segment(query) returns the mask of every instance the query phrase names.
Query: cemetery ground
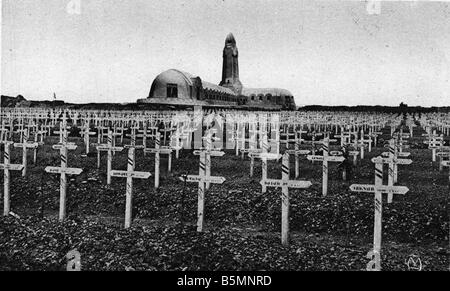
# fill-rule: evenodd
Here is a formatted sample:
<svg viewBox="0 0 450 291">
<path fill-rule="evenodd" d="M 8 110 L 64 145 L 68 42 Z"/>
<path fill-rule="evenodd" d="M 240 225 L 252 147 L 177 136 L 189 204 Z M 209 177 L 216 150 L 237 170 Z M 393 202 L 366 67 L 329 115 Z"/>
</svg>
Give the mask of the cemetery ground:
<svg viewBox="0 0 450 291">
<path fill-rule="evenodd" d="M 96 169 L 97 157 L 94 146 L 88 156 L 83 156 L 85 150 L 81 138 L 71 136 L 68 140 L 78 145 L 77 150 L 69 152 L 68 167 L 83 168 L 82 174 L 68 177 L 67 204 L 67 220 L 58 222 L 59 194 L 59 175 L 44 173 L 45 166 L 60 166 L 59 152 L 50 147 L 57 142 L 57 137 L 50 137 L 44 146 L 39 148 L 37 165 L 32 164 L 32 150 L 30 154 L 28 174 L 23 178 L 18 170 L 11 174 L 11 210 L 15 215 L 0 218 L 0 270 L 65 270 L 67 262 L 65 255 L 74 248 L 80 251 L 82 270 L 274 270 L 365 270 L 368 262 L 367 252 L 373 248 L 374 194 L 351 192 L 348 187 L 353 183 L 374 184 L 374 164 L 369 160 L 385 150 L 380 144 L 353 168 L 349 181 L 342 181 L 337 163 L 330 164 L 328 196 L 323 197 L 321 192 L 322 164 L 309 162 L 303 155 L 300 162 L 300 180 L 308 180 L 314 184 L 308 189 L 290 189 L 290 246 L 282 247 L 280 239 L 281 215 L 281 189 L 269 188 L 265 194 L 261 194 L 261 163 L 256 158 L 254 177 L 249 177 L 250 162 L 248 156 L 243 160 L 228 149 L 223 157 L 212 157 L 211 175 L 225 177 L 226 181 L 220 185 L 211 185 L 205 196 L 205 230 L 201 233 L 196 232 L 197 198 L 197 184 L 179 181 L 180 175 L 198 175 L 199 157 L 193 155 L 191 150 L 182 150 L 178 160 L 173 153 L 172 173 L 167 173 L 167 155 L 161 155 L 160 189 L 154 189 L 153 176 L 146 180 L 137 179 L 133 181 L 133 221 L 130 229 L 124 229 L 125 197 L 125 180 L 113 177 L 111 186 L 106 185 L 106 154 L 102 154 L 101 169 Z M 381 262 L 383 270 L 408 270 L 407 261 L 412 254 L 421 258 L 423 270 L 449 270 L 449 168 L 439 172 L 438 163 L 431 163 L 431 150 L 413 139 L 410 147 L 412 165 L 400 165 L 398 184 L 409 187 L 407 195 L 396 195 L 391 205 L 383 197 L 383 221 Z M 136 171 L 154 171 L 154 155 L 136 150 Z M 127 150 L 114 155 L 112 168 L 124 170 L 127 165 Z M 281 160 L 268 162 L 268 178 L 281 178 Z M 11 162 L 20 164 L 22 151 L 14 149 Z M 291 157 L 291 179 L 293 179 L 294 161 Z"/>
</svg>

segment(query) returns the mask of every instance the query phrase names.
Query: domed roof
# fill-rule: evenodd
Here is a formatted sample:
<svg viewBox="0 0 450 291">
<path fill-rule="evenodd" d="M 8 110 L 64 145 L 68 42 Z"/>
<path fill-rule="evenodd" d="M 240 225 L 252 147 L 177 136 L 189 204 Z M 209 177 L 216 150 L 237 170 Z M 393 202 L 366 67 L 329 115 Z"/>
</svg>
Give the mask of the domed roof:
<svg viewBox="0 0 450 291">
<path fill-rule="evenodd" d="M 168 83 L 181 84 L 185 83 L 188 85 L 193 85 L 192 80 L 192 78 L 196 78 L 194 76 L 188 73 L 178 70 L 174 69 L 170 69 L 161 73 L 155 78 L 154 82 L 160 83 L 164 83 L 164 84 Z"/>
<path fill-rule="evenodd" d="M 236 42 L 234 37 L 232 33 L 229 33 L 226 38 L 225 43 L 225 44 L 229 43 L 232 44 L 236 44 Z"/>
<path fill-rule="evenodd" d="M 159 74 L 154 80 L 150 89 L 149 98 L 167 98 L 167 84 L 177 84 L 177 92 L 178 98 L 191 98 L 190 87 L 194 85 L 195 80 L 194 76 L 188 73 L 174 69 L 170 69 Z"/>
</svg>

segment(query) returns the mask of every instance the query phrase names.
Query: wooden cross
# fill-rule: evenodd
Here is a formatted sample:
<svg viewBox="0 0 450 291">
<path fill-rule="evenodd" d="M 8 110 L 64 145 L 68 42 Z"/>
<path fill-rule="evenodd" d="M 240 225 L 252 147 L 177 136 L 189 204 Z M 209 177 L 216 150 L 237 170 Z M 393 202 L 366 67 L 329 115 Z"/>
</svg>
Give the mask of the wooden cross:
<svg viewBox="0 0 450 291">
<path fill-rule="evenodd" d="M 127 148 L 142 149 L 145 147 L 142 145 L 136 145 L 136 127 L 132 127 L 131 130 L 131 134 L 130 134 L 126 136 L 131 138 L 130 145 L 126 145 L 123 147 Z M 135 151 L 133 151 L 134 156 L 135 155 Z M 134 158 L 133 159 L 134 161 Z"/>
<path fill-rule="evenodd" d="M 402 129 L 400 129 L 400 133 L 395 136 L 394 137 L 395 144 L 398 149 L 398 150 L 400 153 L 404 150 L 402 149 L 410 147 L 409 146 L 405 144 L 408 142 L 403 139 L 405 138 L 409 138 L 409 134 L 405 134 Z"/>
<path fill-rule="evenodd" d="M 114 129 L 112 133 L 112 146 L 115 147 L 116 145 L 116 143 L 117 137 L 121 137 L 122 139 L 122 133 L 118 132 L 118 131 L 117 127 L 114 127 Z M 113 155 L 115 155 L 115 152 L 113 152 Z M 122 145 L 122 142 L 121 143 Z"/>
<path fill-rule="evenodd" d="M 19 140 L 20 138 L 20 143 L 24 142 L 23 141 L 24 134 L 26 129 L 24 128 L 24 124 L 22 119 L 18 124 L 17 124 L 12 127 L 18 127 L 18 129 L 13 133 L 19 133 L 20 135 Z"/>
<path fill-rule="evenodd" d="M 136 129 L 137 131 L 138 127 L 131 127 L 131 134 L 127 134 L 126 136 L 130 138 L 130 146 L 135 147 L 136 145 L 136 140 L 137 136 L 136 135 Z M 138 148 L 144 148 L 142 147 L 144 146 L 140 147 Z"/>
<path fill-rule="evenodd" d="M 393 185 L 394 187 L 395 179 L 395 174 L 394 167 L 395 167 L 399 164 L 407 165 L 412 163 L 412 160 L 408 159 L 400 159 L 396 158 L 395 154 L 391 153 L 390 154 L 388 158 L 377 157 L 372 159 L 372 162 L 378 164 L 378 163 L 383 164 L 387 164 L 389 165 L 388 176 L 388 186 L 392 187 Z M 388 193 L 388 203 L 392 203 L 393 198 L 393 194 L 392 193 Z"/>
<path fill-rule="evenodd" d="M 289 188 L 293 188 L 304 189 L 308 188 L 313 184 L 309 181 L 290 180 L 289 174 L 289 154 L 286 152 L 283 156 L 282 165 L 282 180 L 272 179 L 265 179 L 261 180 L 260 185 L 267 187 L 273 187 L 277 188 L 281 187 L 282 191 L 282 197 L 281 195 L 282 205 L 282 210 L 281 241 L 284 246 L 287 246 L 289 243 Z"/>
<path fill-rule="evenodd" d="M 240 142 L 241 140 L 241 146 L 240 150 L 241 154 L 241 159 L 244 160 L 245 154 L 245 153 L 249 153 L 252 149 L 253 150 L 256 143 L 255 139 L 254 141 L 255 136 L 254 135 L 255 131 L 250 128 L 251 125 L 250 122 L 247 126 L 249 127 L 248 134 L 249 132 L 249 137 L 247 140 L 246 135 L 246 125 L 243 125 L 242 135 L 239 139 Z M 248 142 L 248 148 L 246 148 L 246 142 Z"/>
<path fill-rule="evenodd" d="M 359 155 L 361 160 L 365 159 L 364 158 L 365 151 L 364 150 L 366 146 L 363 142 L 356 140 L 354 144 L 353 143 L 353 147 L 357 150 L 359 149 Z"/>
<path fill-rule="evenodd" d="M 287 128 L 286 131 L 280 134 L 281 137 L 285 137 L 285 148 L 288 149 L 289 149 L 289 146 L 290 142 L 296 142 L 296 133 L 294 132 L 289 132 Z"/>
<path fill-rule="evenodd" d="M 302 126 L 299 127 L 301 128 L 296 131 L 295 140 L 295 142 L 299 147 L 304 141 L 303 137 L 302 139 L 302 134 L 307 133 L 307 131 L 303 131 L 302 128 Z"/>
<path fill-rule="evenodd" d="M 159 128 L 155 126 L 150 126 L 152 127 L 149 127 L 150 132 L 149 137 L 153 139 L 157 138 L 156 137 L 157 131 L 158 133 Z"/>
<path fill-rule="evenodd" d="M 399 151 L 399 148 L 396 143 L 396 139 L 388 141 L 390 143 L 384 146 L 389 148 L 389 152 L 384 152 L 383 151 L 382 156 L 386 157 L 395 158 L 396 159 L 400 157 L 406 157 L 410 156 L 410 152 L 405 152 Z M 393 180 L 390 185 L 392 185 L 397 182 L 398 178 L 398 167 L 396 163 L 392 164 L 394 165 L 390 165 L 391 169 L 389 173 L 391 179 Z"/>
<path fill-rule="evenodd" d="M 439 147 L 443 145 L 443 137 L 442 135 L 438 136 L 436 133 L 436 129 L 435 131 L 434 129 L 433 134 L 428 134 L 424 136 L 428 136 L 428 140 L 426 141 L 424 141 L 424 143 L 429 145 L 428 149 L 432 149 L 432 162 L 436 162 L 436 151 Z"/>
<path fill-rule="evenodd" d="M 56 134 L 59 134 L 59 143 L 62 144 L 66 144 L 68 141 L 68 134 L 67 129 L 71 129 L 70 128 L 67 124 L 66 118 L 64 116 L 63 120 L 64 121 L 60 123 L 60 127 L 59 131 L 55 131 Z"/>
<path fill-rule="evenodd" d="M 38 144 L 38 146 L 43 146 L 44 144 L 44 133 L 47 131 L 40 130 L 39 131 L 37 127 L 36 130 L 34 133 L 34 143 Z M 33 163 L 36 164 L 37 160 L 37 151 L 38 147 L 35 147 L 33 150 Z M 40 141 L 39 138 L 39 134 L 40 136 Z"/>
<path fill-rule="evenodd" d="M 96 147 L 97 151 L 97 169 L 100 169 L 101 161 L 101 154 L 99 150 L 98 151 L 97 146 L 101 146 L 105 144 L 102 144 L 103 140 L 103 131 L 104 127 L 102 125 L 98 125 L 98 122 L 95 122 L 95 123 L 97 127 L 97 143 L 92 144 Z"/>
<path fill-rule="evenodd" d="M 53 149 L 57 150 L 59 149 L 60 151 L 61 167 L 46 167 L 45 170 L 48 173 L 56 174 L 60 174 L 60 201 L 59 216 L 59 220 L 62 221 L 65 219 L 66 211 L 66 203 L 67 183 L 67 179 L 66 175 L 79 175 L 83 170 L 79 168 L 67 168 L 68 160 L 68 150 L 74 150 L 78 147 L 76 145 L 65 143 L 53 145 Z"/>
<path fill-rule="evenodd" d="M 10 171 L 20 171 L 22 170 L 24 166 L 20 164 L 10 164 L 10 147 L 13 142 L 9 141 L 2 141 L 4 142 L 0 142 L 0 143 L 4 144 L 4 163 L 0 165 L 0 170 L 4 170 L 4 210 L 3 214 L 4 216 L 8 216 L 10 212 Z"/>
<path fill-rule="evenodd" d="M 182 133 L 181 127 L 178 127 L 176 131 L 171 135 L 171 148 L 174 149 L 175 149 L 176 159 L 179 159 L 179 151 L 183 148 L 181 144 L 181 139 L 185 139 L 186 137 L 186 135 Z"/>
<path fill-rule="evenodd" d="M 239 154 L 238 145 L 238 125 L 239 125 L 232 117 L 227 115 L 227 136 L 230 138 L 226 141 L 229 142 L 226 147 L 230 149 L 233 148 L 236 150 L 236 156 L 240 155 Z"/>
<path fill-rule="evenodd" d="M 256 132 L 253 132 L 250 137 L 249 142 L 249 148 L 245 149 L 246 148 L 241 149 L 242 156 L 244 156 L 244 153 L 249 153 L 250 161 L 250 177 L 253 177 L 254 167 L 254 163 L 255 155 L 252 155 L 252 153 L 254 154 L 263 152 L 263 150 L 261 149 L 256 148 Z"/>
<path fill-rule="evenodd" d="M 328 190 L 328 162 L 342 162 L 346 159 L 345 158 L 341 156 L 329 156 L 329 144 L 330 140 L 328 139 L 324 139 L 322 143 L 323 152 L 323 156 L 311 155 L 307 155 L 307 159 L 311 161 L 322 161 L 323 178 L 322 179 L 322 195 L 326 197 Z"/>
<path fill-rule="evenodd" d="M 267 161 L 270 160 L 278 160 L 282 157 L 281 156 L 280 154 L 272 153 L 268 153 L 269 146 L 267 136 L 267 132 L 263 132 L 262 137 L 262 148 L 261 152 L 254 151 L 249 153 L 249 156 L 255 158 L 260 158 L 262 163 L 262 180 L 266 180 L 267 178 Z M 262 185 L 262 193 L 266 193 L 267 189 L 266 185 Z"/>
<path fill-rule="evenodd" d="M 85 145 L 86 145 L 86 155 L 89 154 L 90 150 L 90 143 L 89 145 L 90 140 L 89 136 L 91 135 L 95 135 L 97 133 L 93 132 L 90 132 L 89 122 L 87 121 L 80 134 L 83 136 Z"/>
<path fill-rule="evenodd" d="M 119 126 L 114 129 L 116 130 L 115 134 L 118 136 L 120 136 L 120 143 L 123 144 L 123 139 L 125 128 L 124 129 L 123 125 Z"/>
<path fill-rule="evenodd" d="M 163 145 L 167 144 L 166 143 L 167 135 L 167 133 L 169 133 L 175 130 L 176 129 L 171 128 L 167 128 L 171 125 L 169 123 L 165 123 L 164 128 L 159 130 L 161 131 L 159 132 L 163 132 Z"/>
<path fill-rule="evenodd" d="M 44 134 L 44 138 L 46 136 L 51 136 L 52 132 L 51 134 L 52 127 L 51 124 L 44 124 L 43 126 L 42 124 L 42 130 Z M 46 122 L 47 123 L 47 119 Z"/>
<path fill-rule="evenodd" d="M 340 139 L 341 147 L 350 142 L 351 137 L 351 133 L 349 132 L 345 132 L 345 130 L 341 125 L 340 136 L 338 138 Z"/>
<path fill-rule="evenodd" d="M 22 172 L 22 176 L 25 177 L 27 173 L 27 150 L 30 149 L 34 149 L 38 147 L 38 143 L 28 143 L 29 136 L 28 129 L 25 129 L 24 132 L 23 138 L 23 142 L 21 143 L 14 143 L 14 147 L 17 148 L 22 148 L 22 163 L 23 167 Z"/>
<path fill-rule="evenodd" d="M 112 132 L 110 129 L 108 132 L 107 140 L 107 144 L 101 144 L 97 146 L 97 150 L 99 154 L 102 150 L 103 151 L 107 152 L 107 185 L 110 185 L 111 183 L 112 160 L 113 153 L 116 152 L 120 152 L 125 148 L 121 147 L 114 147 L 112 143 L 113 138 L 112 136 Z"/>
<path fill-rule="evenodd" d="M 147 179 L 152 175 L 148 172 L 141 172 L 135 171 L 135 147 L 128 147 L 128 158 L 127 169 L 126 171 L 114 170 L 111 171 L 111 176 L 116 177 L 127 178 L 126 191 L 126 195 L 125 218 L 125 228 L 129 228 L 131 226 L 132 210 L 133 181 L 133 179 L 139 178 L 140 179 Z"/>
<path fill-rule="evenodd" d="M 145 126 L 143 130 L 139 129 L 138 128 L 138 132 L 140 133 L 136 134 L 136 138 L 142 138 L 142 144 L 144 152 L 144 156 L 145 156 L 147 152 L 145 151 L 147 147 L 147 138 L 150 136 L 148 131 L 146 126 Z"/>
<path fill-rule="evenodd" d="M 410 190 L 404 186 L 390 186 L 382 185 L 383 175 L 383 164 L 378 161 L 380 160 L 372 160 L 375 164 L 375 185 L 354 184 L 350 186 L 350 190 L 354 192 L 374 193 L 375 197 L 374 198 L 374 237 L 373 250 L 367 254 L 367 258 L 371 259 L 366 268 L 369 271 L 381 271 L 381 249 L 382 227 L 382 193 L 388 193 L 388 195 L 399 194 L 405 194 Z"/>
<path fill-rule="evenodd" d="M 312 132 L 313 133 L 308 133 L 308 136 L 312 136 L 312 140 L 310 141 L 305 141 L 306 144 L 311 144 L 312 146 L 311 152 L 313 156 L 314 154 L 315 156 L 316 150 L 315 146 L 318 144 L 322 144 L 322 142 L 321 141 L 317 141 L 316 138 L 318 136 L 322 136 L 323 134 L 324 133 L 320 133 Z M 312 162 L 314 163 L 314 159 Z"/>
<path fill-rule="evenodd" d="M 4 140 L 11 139 L 12 139 L 13 132 L 14 128 L 12 117 L 9 118 L 9 123 L 5 124 L 5 128 L 7 130 L 5 134 L 4 139 Z M 7 129 L 6 128 L 7 126 L 9 128 Z"/>
<path fill-rule="evenodd" d="M 276 154 L 279 154 L 280 152 L 280 133 L 279 126 L 277 122 L 273 122 L 272 124 L 271 122 L 271 137 L 269 140 L 270 145 L 271 149 L 274 148 L 275 148 Z"/>
<path fill-rule="evenodd" d="M 396 125 L 395 127 L 393 123 L 391 123 L 390 126 L 390 136 L 394 136 L 393 135 L 396 129 Z"/>
<path fill-rule="evenodd" d="M 144 157 L 146 153 L 145 150 L 147 147 L 147 139 L 149 135 L 148 128 L 148 123 L 146 122 L 144 122 L 143 127 L 143 129 L 138 129 L 138 134 L 135 136 L 140 137 L 142 137 L 142 144 L 144 147 Z M 151 132 L 150 133 L 151 135 Z"/>
<path fill-rule="evenodd" d="M 329 154 L 331 156 L 341 156 L 345 158 L 343 159 L 348 159 L 349 155 L 346 148 L 345 147 L 341 147 L 341 151 L 330 151 Z M 342 174 L 342 179 L 343 181 L 347 181 L 347 166 L 345 165 L 343 165 Z"/>
<path fill-rule="evenodd" d="M 200 155 L 199 171 L 199 175 L 195 176 L 191 175 L 180 177 L 180 181 L 198 183 L 198 196 L 197 229 L 198 232 L 202 232 L 204 223 L 204 211 L 205 189 L 205 184 L 207 183 L 222 184 L 226 179 L 223 177 L 215 176 L 211 176 L 206 174 L 206 166 L 207 168 L 206 159 L 207 156 L 222 156 L 225 154 L 224 152 L 208 150 L 198 150 L 194 151 L 194 155 Z"/>
<path fill-rule="evenodd" d="M 207 177 L 211 176 L 211 156 L 218 156 L 211 153 L 214 150 L 216 152 L 220 151 L 220 149 L 213 149 L 213 143 L 212 145 L 213 140 L 217 141 L 221 139 L 212 136 L 216 133 L 217 130 L 212 128 L 207 130 L 205 136 L 201 139 L 205 142 L 205 147 L 199 150 L 204 151 L 205 155 L 205 166 L 206 164 L 205 174 Z M 210 183 L 206 181 L 205 186 L 206 190 L 209 190 L 210 186 Z M 201 154 L 197 151 L 195 151 L 194 154 Z M 222 156 L 222 154 L 219 155 Z"/>
<path fill-rule="evenodd" d="M 308 150 L 300 150 L 301 140 L 302 142 L 301 134 L 305 132 L 301 131 L 302 130 L 296 132 L 295 145 L 294 150 L 289 150 L 285 152 L 287 152 L 291 155 L 294 155 L 295 159 L 295 178 L 297 179 L 300 175 L 300 170 L 299 163 L 300 165 L 299 159 L 300 155 L 306 155 L 310 153 L 310 151 Z"/>
<path fill-rule="evenodd" d="M 155 154 L 155 175 L 154 186 L 156 189 L 159 188 L 160 176 L 160 154 L 168 154 L 169 156 L 169 171 L 170 173 L 171 163 L 171 159 L 172 149 L 168 148 L 162 148 L 161 145 L 161 135 L 158 131 L 156 134 L 155 143 L 155 148 L 145 149 L 144 148 L 144 152 L 148 153 L 152 153 Z"/>
<path fill-rule="evenodd" d="M 364 132 L 365 131 L 361 130 L 361 138 L 360 143 L 363 144 L 367 144 L 368 146 L 368 152 L 371 152 L 372 150 L 372 136 L 369 134 L 364 134 Z M 364 137 L 367 137 L 367 139 L 364 139 Z"/>
<path fill-rule="evenodd" d="M 377 145 L 377 141 L 378 135 L 382 135 L 384 133 L 380 132 L 371 132 L 369 135 L 374 138 L 374 141 L 373 141 L 375 148 Z"/>
</svg>

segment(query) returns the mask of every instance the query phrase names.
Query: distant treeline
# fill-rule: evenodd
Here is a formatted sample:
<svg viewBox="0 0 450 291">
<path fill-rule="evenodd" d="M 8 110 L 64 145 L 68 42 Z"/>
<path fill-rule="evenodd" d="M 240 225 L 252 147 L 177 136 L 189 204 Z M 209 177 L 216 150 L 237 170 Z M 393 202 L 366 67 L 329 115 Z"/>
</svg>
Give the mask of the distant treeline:
<svg viewBox="0 0 450 291">
<path fill-rule="evenodd" d="M 407 106 L 399 106 L 395 107 L 389 106 L 365 106 L 361 105 L 357 106 L 331 106 L 311 105 L 301 107 L 297 110 L 302 111 L 337 111 L 360 112 L 373 112 L 396 113 L 420 113 L 443 112 L 450 112 L 450 106 L 444 107 L 427 107 L 415 106 L 411 107 Z"/>
<path fill-rule="evenodd" d="M 193 106 L 176 106 L 159 104 L 139 103 L 130 103 L 126 104 L 112 103 L 100 103 L 78 104 L 65 103 L 64 101 L 54 100 L 56 101 L 29 101 L 20 95 L 15 97 L 1 95 L 1 107 L 18 107 L 41 108 L 63 108 L 91 110 L 166 110 L 181 109 L 192 110 Z M 416 106 L 410 107 L 402 103 L 401 105 L 396 107 L 388 106 L 366 106 L 362 105 L 356 106 L 333 106 L 309 105 L 298 108 L 298 111 L 336 111 L 359 112 L 368 112 L 401 113 L 411 113 L 450 112 L 450 106 L 444 107 L 426 107 Z M 229 109 L 250 110 L 255 110 L 260 111 L 261 109 L 249 107 L 245 108 L 238 106 L 234 106 Z M 217 107 L 210 106 L 212 107 L 203 107 L 206 109 L 210 108 L 212 109 Z"/>
<path fill-rule="evenodd" d="M 66 103 L 63 101 L 58 100 L 50 101 L 28 101 L 22 96 L 13 97 L 1 95 L 1 107 L 16 107 L 39 108 L 45 108 L 58 109 L 60 108 L 78 110 L 119 110 L 134 111 L 145 110 L 150 111 L 165 110 L 193 110 L 195 106 L 157 104 L 145 103 L 128 103 L 124 104 L 114 103 L 98 103 L 78 104 Z M 242 110 L 262 111 L 262 109 L 257 107 L 253 108 L 249 106 L 244 107 L 236 105 L 237 106 L 228 106 L 227 109 Z M 223 109 L 223 107 L 211 106 L 203 106 L 202 109 Z"/>
</svg>

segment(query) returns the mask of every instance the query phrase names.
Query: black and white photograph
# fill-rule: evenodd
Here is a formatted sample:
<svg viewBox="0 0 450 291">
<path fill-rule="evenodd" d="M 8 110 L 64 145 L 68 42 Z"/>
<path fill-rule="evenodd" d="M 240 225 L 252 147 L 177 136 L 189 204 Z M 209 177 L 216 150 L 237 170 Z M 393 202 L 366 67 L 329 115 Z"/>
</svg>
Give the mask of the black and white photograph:
<svg viewBox="0 0 450 291">
<path fill-rule="evenodd" d="M 450 271 L 450 1 L 305 0 L 1 0 L 0 215 L 0 271 L 150 272 L 155 280 L 168 270 L 172 277 L 163 283 L 170 288 L 269 287 L 280 283 L 280 272 L 294 279 L 305 271 L 405 271 Z"/>
</svg>

